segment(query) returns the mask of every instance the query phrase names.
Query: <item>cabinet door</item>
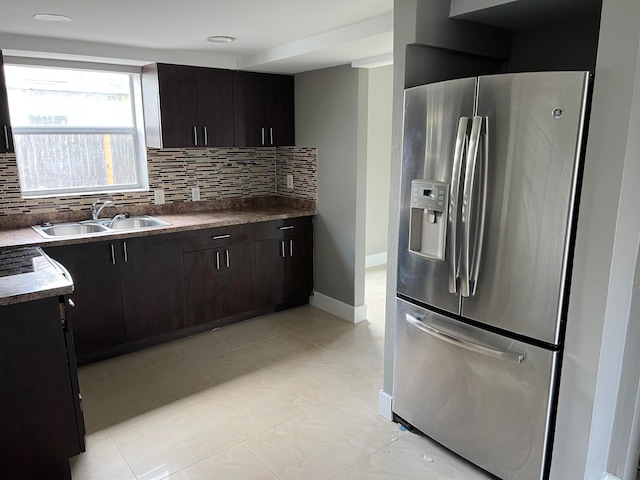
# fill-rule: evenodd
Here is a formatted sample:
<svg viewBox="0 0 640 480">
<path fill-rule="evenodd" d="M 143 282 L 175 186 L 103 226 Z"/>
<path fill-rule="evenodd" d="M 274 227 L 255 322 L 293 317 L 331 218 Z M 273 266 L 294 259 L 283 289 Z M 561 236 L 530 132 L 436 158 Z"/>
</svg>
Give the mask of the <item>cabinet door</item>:
<svg viewBox="0 0 640 480">
<path fill-rule="evenodd" d="M 162 147 L 169 148 L 189 147 L 202 145 L 201 132 L 198 131 L 197 87 L 196 68 L 176 65 L 158 64 L 157 68 L 161 123 Z"/>
<path fill-rule="evenodd" d="M 230 316 L 250 311 L 255 308 L 255 287 L 256 283 L 255 274 L 255 249 L 253 243 L 246 243 L 226 247 L 221 253 L 222 270 L 223 278 L 223 290 L 224 316 Z"/>
<path fill-rule="evenodd" d="M 293 76 L 287 75 L 270 75 L 264 75 L 265 88 L 265 125 L 267 132 L 265 144 L 277 146 L 293 146 L 295 142 L 294 111 L 294 80 Z"/>
<path fill-rule="evenodd" d="M 187 311 L 187 325 L 192 326 L 214 321 L 223 317 L 223 284 L 220 260 L 220 251 L 204 250 L 202 251 L 189 252 L 184 254 L 185 283 Z"/>
<path fill-rule="evenodd" d="M 173 235 L 158 235 L 128 239 L 119 243 L 121 249 L 118 260 L 120 268 L 126 340 L 130 342 L 177 330 L 184 327 L 186 317 L 183 254 L 180 234 Z"/>
<path fill-rule="evenodd" d="M 233 71 L 233 94 L 234 116 L 235 144 L 240 147 L 254 147 L 264 145 L 266 140 L 265 123 L 265 111 L 264 88 L 263 74 L 249 72 Z"/>
<path fill-rule="evenodd" d="M 256 268 L 256 301 L 257 307 L 263 307 L 280 304 L 286 302 L 287 279 L 286 244 L 286 240 L 277 239 L 255 242 Z"/>
<path fill-rule="evenodd" d="M 111 242 L 99 242 L 46 248 L 46 253 L 66 267 L 73 277 L 74 291 L 71 296 L 76 306 L 73 311 L 73 334 L 78 362 L 82 364 L 86 360 L 125 342 L 125 336 L 119 268 L 114 255 L 118 244 Z"/>
<path fill-rule="evenodd" d="M 0 410 L 4 413 L 0 430 L 0 478 L 65 478 L 49 472 L 71 457 L 81 452 L 74 406 L 75 400 L 71 385 L 67 353 L 57 296 L 36 301 L 0 307 L 0 362 Z"/>
<path fill-rule="evenodd" d="M 196 67 L 198 113 L 201 145 L 212 147 L 220 146 L 229 147 L 234 146 L 233 94 L 233 79 L 231 70 Z"/>
<path fill-rule="evenodd" d="M 296 237 L 286 240 L 288 257 L 286 277 L 287 301 L 292 302 L 302 302 L 307 303 L 313 288 L 313 235 L 305 235 Z"/>
<path fill-rule="evenodd" d="M 9 110 L 5 78 L 4 73 L 2 53 L 0 51 L 0 153 L 10 153 L 14 151 L 14 147 L 11 129 Z"/>
</svg>

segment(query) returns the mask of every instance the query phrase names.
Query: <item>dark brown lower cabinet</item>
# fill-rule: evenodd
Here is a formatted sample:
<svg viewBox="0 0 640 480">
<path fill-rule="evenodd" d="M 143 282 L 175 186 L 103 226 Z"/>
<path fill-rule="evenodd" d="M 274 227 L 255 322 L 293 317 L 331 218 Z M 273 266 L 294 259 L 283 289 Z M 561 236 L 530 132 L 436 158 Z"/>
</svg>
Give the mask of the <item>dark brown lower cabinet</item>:
<svg viewBox="0 0 640 480">
<path fill-rule="evenodd" d="M 245 244 L 231 245 L 225 248 L 222 254 L 223 258 L 223 264 L 222 268 L 223 276 L 223 290 L 224 316 L 231 316 L 250 311 L 255 309 L 255 290 L 256 286 L 255 271 L 255 252 L 253 243 L 247 243 Z"/>
<path fill-rule="evenodd" d="M 307 303 L 313 290 L 313 236 L 310 234 L 289 239 L 289 260 L 287 263 L 287 288 L 289 301 Z"/>
<path fill-rule="evenodd" d="M 75 302 L 73 335 L 79 365 L 180 336 L 179 330 L 205 324 L 222 325 L 270 310 L 306 303 L 313 287 L 313 239 L 311 217 L 290 219 L 189 231 L 183 233 L 155 235 L 46 248 L 46 253 L 64 265 L 73 277 L 75 289 L 73 297 Z"/>
<path fill-rule="evenodd" d="M 72 275 L 74 283 L 74 293 L 73 298 L 75 303 L 73 332 L 77 356 L 81 364 L 85 359 L 125 343 L 125 327 L 123 313 L 119 266 L 116 255 L 120 251 L 118 242 L 98 242 L 46 248 L 46 253 L 66 267 Z"/>
<path fill-rule="evenodd" d="M 186 312 L 184 282 L 184 272 L 181 235 L 177 234 L 155 235 L 122 240 L 120 268 L 122 297 L 126 341 L 131 342 L 178 330 L 185 327 Z"/>
<path fill-rule="evenodd" d="M 77 372 L 73 351 L 70 331 L 64 318 L 64 305 L 61 298 L 53 297 L 0 308 L 0 392 L 0 410 L 3 414 L 0 431 L 0 479 L 27 479 L 36 478 L 71 479 L 68 459 L 84 451 L 84 425 L 77 386 Z"/>
<path fill-rule="evenodd" d="M 268 240 L 256 242 L 256 302 L 259 307 L 274 305 L 306 303 L 313 287 L 313 238 L 311 234 L 293 237 Z"/>
<path fill-rule="evenodd" d="M 241 314 L 255 309 L 255 256 L 253 242 L 243 244 L 229 245 L 222 248 L 188 252 L 184 254 L 188 320 L 189 326 L 213 322 L 222 318 Z"/>
<path fill-rule="evenodd" d="M 68 268 L 74 280 L 74 336 L 78 361 L 80 365 L 101 357 L 127 343 L 178 330 L 186 326 L 186 316 L 182 246 L 180 234 L 140 236 L 121 240 L 72 245 L 48 248 L 45 252 Z"/>
<path fill-rule="evenodd" d="M 223 317 L 223 278 L 219 266 L 219 252 L 212 250 L 202 250 L 204 251 L 186 252 L 184 256 L 185 281 L 188 327 L 212 322 Z"/>
</svg>

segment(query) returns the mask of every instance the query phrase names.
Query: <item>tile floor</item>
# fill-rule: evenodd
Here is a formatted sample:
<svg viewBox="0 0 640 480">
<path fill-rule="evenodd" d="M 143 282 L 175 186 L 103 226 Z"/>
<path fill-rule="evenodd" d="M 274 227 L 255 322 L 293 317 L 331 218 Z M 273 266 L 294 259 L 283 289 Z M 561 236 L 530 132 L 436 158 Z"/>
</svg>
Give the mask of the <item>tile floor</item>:
<svg viewBox="0 0 640 480">
<path fill-rule="evenodd" d="M 370 320 L 354 325 L 309 306 L 269 315 L 81 368 L 79 373 L 87 430 L 87 451 L 71 460 L 73 480 L 148 480 L 289 479 L 302 480 L 325 479 L 344 480 L 367 479 L 480 480 L 490 478 L 427 439 L 405 431 L 378 415 L 378 394 L 382 382 L 385 272 L 383 266 L 367 270 L 366 294 Z"/>
</svg>

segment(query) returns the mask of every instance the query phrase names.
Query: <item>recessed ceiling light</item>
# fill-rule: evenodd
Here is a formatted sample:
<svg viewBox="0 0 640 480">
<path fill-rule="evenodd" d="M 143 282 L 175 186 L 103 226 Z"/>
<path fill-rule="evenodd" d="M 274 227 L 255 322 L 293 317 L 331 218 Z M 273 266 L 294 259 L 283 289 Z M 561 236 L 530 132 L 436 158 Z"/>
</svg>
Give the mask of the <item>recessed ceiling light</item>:
<svg viewBox="0 0 640 480">
<path fill-rule="evenodd" d="M 236 40 L 235 39 L 234 37 L 228 36 L 211 36 L 207 38 L 207 41 L 213 43 L 231 43 Z"/>
<path fill-rule="evenodd" d="M 42 13 L 44 14 L 33 14 L 33 18 L 40 21 L 55 22 L 70 22 L 72 19 L 68 16 L 56 14 L 48 14 Z"/>
</svg>

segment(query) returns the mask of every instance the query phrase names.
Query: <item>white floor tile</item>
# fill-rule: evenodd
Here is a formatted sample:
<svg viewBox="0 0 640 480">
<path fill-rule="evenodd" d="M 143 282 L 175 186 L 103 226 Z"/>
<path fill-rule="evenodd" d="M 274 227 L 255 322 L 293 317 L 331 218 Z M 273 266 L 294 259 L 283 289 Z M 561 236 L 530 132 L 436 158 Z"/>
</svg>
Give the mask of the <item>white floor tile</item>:
<svg viewBox="0 0 640 480">
<path fill-rule="evenodd" d="M 375 267 L 366 271 L 367 320 L 356 325 L 308 305 L 261 317 L 81 368 L 79 373 L 87 428 L 87 452 L 71 459 L 73 480 L 160 480 L 208 480 L 219 479 L 258 480 L 313 479 L 356 480 L 364 479 L 483 480 L 489 477 L 431 441 L 405 431 L 378 415 L 378 394 L 382 383 L 386 268 Z"/>
</svg>

